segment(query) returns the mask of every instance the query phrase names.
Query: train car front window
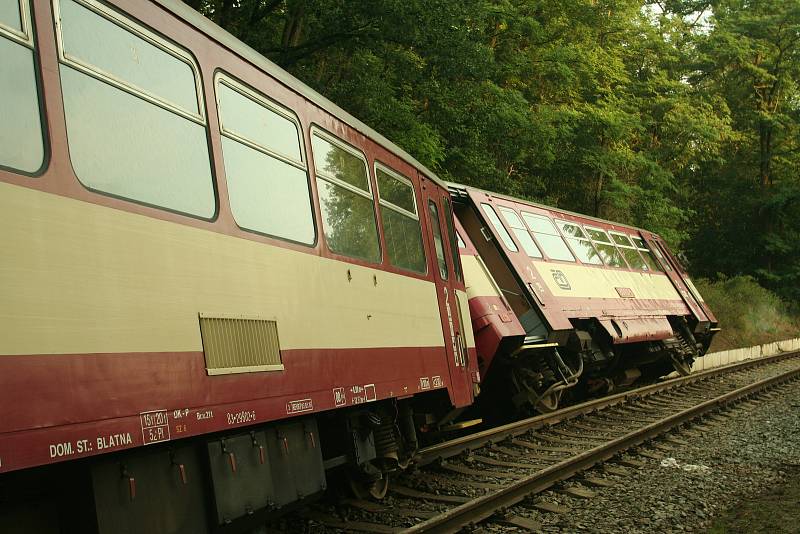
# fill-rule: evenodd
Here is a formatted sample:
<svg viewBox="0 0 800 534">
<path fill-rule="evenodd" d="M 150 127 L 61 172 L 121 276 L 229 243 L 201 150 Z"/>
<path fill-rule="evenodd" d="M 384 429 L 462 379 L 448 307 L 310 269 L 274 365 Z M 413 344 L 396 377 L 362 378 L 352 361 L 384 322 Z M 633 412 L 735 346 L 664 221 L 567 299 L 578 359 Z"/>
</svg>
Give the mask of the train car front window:
<svg viewBox="0 0 800 534">
<path fill-rule="evenodd" d="M 419 218 L 417 211 L 413 186 L 409 180 L 386 168 L 376 166 L 376 176 L 381 207 L 381 217 L 386 243 L 386 249 L 389 261 L 394 266 L 420 273 L 426 273 L 426 262 Z"/>
<path fill-rule="evenodd" d="M 335 144 L 332 138 L 324 137 L 318 132 L 313 132 L 312 137 L 313 155 L 317 177 L 318 190 L 323 220 L 323 230 L 329 249 L 335 253 L 376 263 L 380 262 L 381 254 L 372 194 L 365 160 L 361 154 L 343 144 Z"/>
<path fill-rule="evenodd" d="M 38 172 L 44 161 L 44 145 L 36 74 L 34 44 L 31 35 L 28 4 L 26 0 L 20 3 L 15 0 L 1 0 L 0 5 L 0 63 L 2 70 L 0 77 L 0 93 L 3 97 L 0 107 L 0 166 L 31 174 Z"/>
<path fill-rule="evenodd" d="M 71 163 L 79 180 L 88 188 L 116 196 L 204 218 L 213 218 L 216 207 L 205 121 L 195 75 L 197 69 L 188 53 L 103 4 L 87 1 L 64 0 L 58 4 L 62 89 Z"/>
<path fill-rule="evenodd" d="M 550 259 L 574 262 L 575 258 L 563 239 L 558 232 L 551 220 L 545 216 L 522 211 L 522 216 L 531 231 L 544 252 Z"/>
<path fill-rule="evenodd" d="M 231 208 L 237 224 L 246 229 L 305 244 L 311 244 L 316 240 L 307 173 L 301 150 L 299 127 L 288 111 L 279 108 L 261 95 L 230 78 L 219 75 L 216 84 L 221 123 L 223 156 Z"/>
</svg>

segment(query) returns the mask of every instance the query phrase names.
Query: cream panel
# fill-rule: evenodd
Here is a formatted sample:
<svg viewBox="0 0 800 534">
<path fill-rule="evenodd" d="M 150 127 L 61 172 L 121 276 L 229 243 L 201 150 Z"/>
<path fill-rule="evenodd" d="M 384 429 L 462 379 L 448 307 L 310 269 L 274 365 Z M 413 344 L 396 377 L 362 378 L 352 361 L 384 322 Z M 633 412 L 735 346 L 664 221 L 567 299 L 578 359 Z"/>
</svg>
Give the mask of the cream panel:
<svg viewBox="0 0 800 534">
<path fill-rule="evenodd" d="M 621 287 L 631 288 L 636 299 L 682 300 L 666 275 L 587 267 L 582 265 L 558 264 L 536 261 L 532 263 L 551 292 L 558 297 L 607 298 L 620 299 L 615 287 Z M 571 287 L 571 291 L 561 288 L 556 282 L 553 276 L 553 270 L 559 270 L 565 275 Z"/>
<path fill-rule="evenodd" d="M 479 258 L 472 255 L 462 255 L 461 259 L 465 282 L 467 293 L 469 298 L 481 296 L 500 296 L 492 281 Z"/>
<path fill-rule="evenodd" d="M 243 314 L 277 319 L 282 348 L 355 348 L 399 346 L 444 346 L 435 285 L 429 282 L 210 232 L 6 184 L 0 184 L 0 354 L 125 352 L 152 351 L 201 351 L 198 313 Z"/>
<path fill-rule="evenodd" d="M 456 290 L 456 292 L 460 313 L 460 319 L 462 326 L 462 331 L 465 337 L 467 348 L 475 348 L 474 333 L 472 327 L 471 317 L 468 305 L 468 297 L 467 292 Z"/>
</svg>

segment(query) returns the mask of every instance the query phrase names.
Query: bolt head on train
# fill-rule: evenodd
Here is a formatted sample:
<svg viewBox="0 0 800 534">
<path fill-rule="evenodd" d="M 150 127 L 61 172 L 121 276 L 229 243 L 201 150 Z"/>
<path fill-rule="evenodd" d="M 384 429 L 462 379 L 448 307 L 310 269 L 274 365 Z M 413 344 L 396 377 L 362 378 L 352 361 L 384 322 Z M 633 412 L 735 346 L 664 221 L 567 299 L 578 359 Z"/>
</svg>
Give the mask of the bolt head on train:
<svg viewBox="0 0 800 534">
<path fill-rule="evenodd" d="M 545 411 L 554 409 L 566 392 L 577 401 L 594 392 L 606 392 L 631 383 L 641 376 L 653 378 L 675 371 L 687 375 L 694 360 L 707 352 L 718 322 L 681 265 L 658 235 L 638 228 L 578 214 L 457 184 L 451 184 L 459 243 L 481 374 L 485 377 L 481 402 L 503 415 L 522 409 Z"/>
</svg>

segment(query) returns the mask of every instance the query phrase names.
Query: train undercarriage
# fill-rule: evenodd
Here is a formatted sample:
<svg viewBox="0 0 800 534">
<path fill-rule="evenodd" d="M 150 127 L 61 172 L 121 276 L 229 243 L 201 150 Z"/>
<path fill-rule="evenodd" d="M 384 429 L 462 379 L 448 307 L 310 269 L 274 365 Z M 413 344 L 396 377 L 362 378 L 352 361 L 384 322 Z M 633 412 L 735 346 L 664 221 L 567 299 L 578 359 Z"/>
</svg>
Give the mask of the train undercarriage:
<svg viewBox="0 0 800 534">
<path fill-rule="evenodd" d="M 498 355 L 492 362 L 492 370 L 482 387 L 484 393 L 477 399 L 476 408 L 486 420 L 497 422 L 554 411 L 561 406 L 584 401 L 590 398 L 614 393 L 631 385 L 654 380 L 674 372 L 682 376 L 689 375 L 694 360 L 706 353 L 711 337 L 694 334 L 684 318 L 674 317 L 669 320 L 673 328 L 673 337 L 616 345 L 595 320 L 575 321 L 575 329 L 571 331 L 565 345 L 558 346 L 554 343 L 524 344 L 514 351 Z"/>
</svg>

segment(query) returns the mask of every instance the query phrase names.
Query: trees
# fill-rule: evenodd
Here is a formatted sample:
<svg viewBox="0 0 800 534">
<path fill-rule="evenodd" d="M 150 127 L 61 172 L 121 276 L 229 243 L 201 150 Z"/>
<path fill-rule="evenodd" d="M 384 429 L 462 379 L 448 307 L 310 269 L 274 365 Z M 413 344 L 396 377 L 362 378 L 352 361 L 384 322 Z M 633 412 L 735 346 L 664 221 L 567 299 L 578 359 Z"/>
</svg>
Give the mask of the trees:
<svg viewBox="0 0 800 534">
<path fill-rule="evenodd" d="M 775 0 L 753 2 L 726 0 L 713 3 L 713 26 L 710 32 L 697 38 L 697 68 L 692 80 L 698 91 L 716 95 L 726 103 L 736 135 L 726 146 L 721 160 L 701 170 L 706 179 L 694 181 L 701 192 L 697 205 L 699 230 L 692 244 L 693 255 L 703 273 L 753 274 L 763 283 L 787 297 L 800 298 L 800 243 L 800 220 L 797 216 L 800 208 L 800 121 L 800 89 L 797 81 L 800 77 L 800 3 Z M 708 253 L 712 242 L 720 253 Z"/>
<path fill-rule="evenodd" d="M 236 0 L 189 0 L 192 5 L 341 106 L 386 135 L 445 178 L 650 228 L 664 235 L 672 246 L 685 248 L 698 274 L 751 274 L 787 295 L 797 295 L 800 255 L 798 237 L 798 140 L 800 4 L 797 0 L 562 0 Z"/>
</svg>

